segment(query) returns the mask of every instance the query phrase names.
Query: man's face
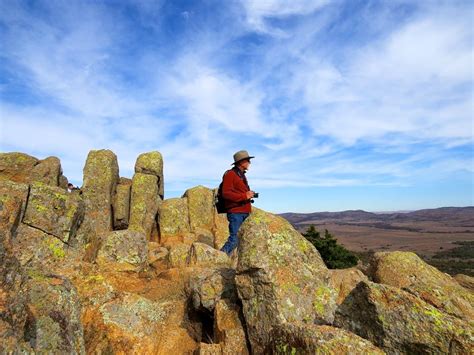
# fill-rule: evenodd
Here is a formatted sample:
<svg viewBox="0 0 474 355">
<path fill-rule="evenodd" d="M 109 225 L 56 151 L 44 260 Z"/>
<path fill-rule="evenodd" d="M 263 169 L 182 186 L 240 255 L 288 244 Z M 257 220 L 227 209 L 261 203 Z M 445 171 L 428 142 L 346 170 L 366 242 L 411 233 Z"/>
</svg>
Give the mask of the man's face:
<svg viewBox="0 0 474 355">
<path fill-rule="evenodd" d="M 247 159 L 241 162 L 241 167 L 246 170 L 248 170 L 249 167 L 251 163 L 249 159 Z"/>
</svg>

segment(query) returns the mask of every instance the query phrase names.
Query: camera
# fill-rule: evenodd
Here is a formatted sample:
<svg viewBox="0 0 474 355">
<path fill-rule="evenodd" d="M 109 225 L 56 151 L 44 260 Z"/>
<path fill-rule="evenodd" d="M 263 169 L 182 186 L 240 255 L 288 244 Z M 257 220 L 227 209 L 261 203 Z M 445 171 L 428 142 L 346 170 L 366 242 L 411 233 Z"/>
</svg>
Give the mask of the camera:
<svg viewBox="0 0 474 355">
<path fill-rule="evenodd" d="M 254 202 L 253 198 L 258 198 L 259 197 L 259 193 L 255 192 L 254 191 L 254 196 L 253 197 L 250 201 L 251 203 L 255 203 Z"/>
</svg>

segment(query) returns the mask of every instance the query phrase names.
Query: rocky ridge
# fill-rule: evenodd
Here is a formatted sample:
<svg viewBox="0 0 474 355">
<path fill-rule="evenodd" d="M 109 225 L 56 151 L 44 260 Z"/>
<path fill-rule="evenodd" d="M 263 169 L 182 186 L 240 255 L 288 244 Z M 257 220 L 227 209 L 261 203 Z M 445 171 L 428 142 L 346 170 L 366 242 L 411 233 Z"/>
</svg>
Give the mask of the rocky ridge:
<svg viewBox="0 0 474 355">
<path fill-rule="evenodd" d="M 224 215 L 217 214 L 213 205 L 215 190 L 200 186 L 188 189 L 181 198 L 164 199 L 163 158 L 158 151 L 143 153 L 137 158 L 134 177 L 120 177 L 117 157 L 109 149 L 89 152 L 84 168 L 84 183 L 80 191 L 66 192 L 67 178 L 63 176 L 59 159 L 51 157 L 41 160 L 22 153 L 0 153 L 0 353 L 216 354 L 294 354 L 298 353 L 347 354 L 401 354 L 424 353 L 469 354 L 474 352 L 474 310 L 473 279 L 463 275 L 453 278 L 426 264 L 414 253 L 404 252 L 376 253 L 368 266 L 359 269 L 329 270 L 317 250 L 284 219 L 256 208 L 241 228 L 239 253 L 230 258 L 219 250 L 227 237 L 227 221 Z"/>
</svg>

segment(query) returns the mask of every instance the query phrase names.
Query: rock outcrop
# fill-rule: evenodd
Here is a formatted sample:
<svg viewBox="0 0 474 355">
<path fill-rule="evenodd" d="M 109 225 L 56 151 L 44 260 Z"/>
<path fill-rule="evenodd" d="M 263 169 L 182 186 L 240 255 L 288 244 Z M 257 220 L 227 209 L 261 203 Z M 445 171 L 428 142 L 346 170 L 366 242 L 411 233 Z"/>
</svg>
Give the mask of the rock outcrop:
<svg viewBox="0 0 474 355">
<path fill-rule="evenodd" d="M 474 294 L 470 291 L 459 285 L 459 283 L 450 276 L 440 271 L 434 267 L 426 263 L 414 253 L 410 252 L 395 251 L 390 253 L 384 252 L 375 253 L 371 265 L 371 271 L 374 281 L 403 289 L 421 298 L 425 301 L 439 309 L 449 314 L 468 320 L 474 320 Z"/>
<path fill-rule="evenodd" d="M 357 269 L 329 270 L 316 249 L 284 219 L 256 208 L 241 227 L 239 253 L 231 258 L 219 250 L 229 235 L 226 214 L 217 214 L 213 205 L 215 189 L 198 186 L 186 190 L 182 197 L 164 200 L 163 157 L 155 151 L 142 154 L 137 158 L 133 179 L 120 178 L 117 157 L 109 149 L 89 152 L 84 169 L 84 183 L 81 189 L 68 194 L 59 159 L 51 157 L 41 160 L 22 153 L 0 153 L 0 353 L 46 353 L 235 354 L 297 354 L 301 353 L 344 354 L 430 354 L 434 353 L 469 354 L 474 352 L 472 278 L 466 275 L 449 276 L 426 264 L 414 254 L 405 252 L 377 253 L 363 273 Z"/>
<path fill-rule="evenodd" d="M 34 182 L 40 182 L 52 186 L 59 186 L 63 188 L 67 188 L 67 180 L 62 174 L 62 170 L 60 162 L 57 157 L 51 157 L 41 160 L 38 159 L 23 153 L 12 152 L 14 153 L 0 153 L 0 180 L 4 180 L 27 184 Z"/>
<path fill-rule="evenodd" d="M 272 340 L 270 335 L 274 326 L 289 322 L 296 322 L 329 324 L 333 321 L 337 294 L 330 284 L 330 276 L 328 270 L 315 247 L 300 234 L 285 220 L 279 217 L 257 209 L 243 224 L 239 232 L 240 243 L 239 250 L 239 257 L 236 280 L 239 296 L 241 298 L 252 350 L 257 353 L 263 353 Z"/>
<path fill-rule="evenodd" d="M 469 354 L 474 350 L 472 339 L 474 335 L 472 326 L 454 317 L 444 313 L 412 294 L 395 287 L 371 282 L 361 281 L 351 292 L 337 310 L 334 324 L 367 339 L 390 354 L 409 353 L 446 353 Z"/>
</svg>

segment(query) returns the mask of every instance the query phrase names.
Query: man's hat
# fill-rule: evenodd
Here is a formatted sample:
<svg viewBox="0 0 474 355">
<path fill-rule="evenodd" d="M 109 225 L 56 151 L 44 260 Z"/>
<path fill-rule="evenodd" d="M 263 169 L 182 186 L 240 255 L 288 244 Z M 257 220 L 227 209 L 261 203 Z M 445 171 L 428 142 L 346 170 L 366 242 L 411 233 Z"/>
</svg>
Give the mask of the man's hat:
<svg viewBox="0 0 474 355">
<path fill-rule="evenodd" d="M 255 157 L 253 156 L 249 156 L 248 152 L 246 150 L 242 150 L 237 152 L 233 155 L 234 161 L 233 165 L 234 164 L 236 164 L 241 161 L 247 159 L 251 159 Z"/>
</svg>

